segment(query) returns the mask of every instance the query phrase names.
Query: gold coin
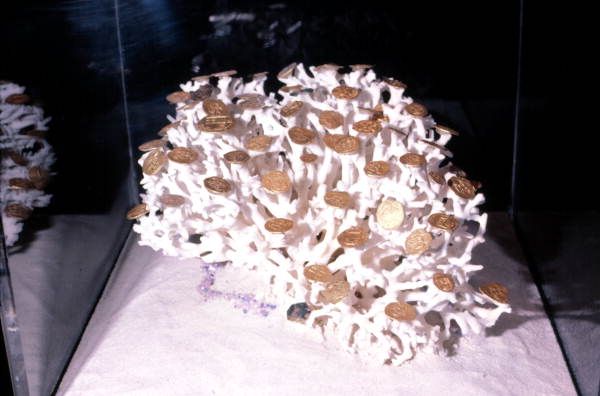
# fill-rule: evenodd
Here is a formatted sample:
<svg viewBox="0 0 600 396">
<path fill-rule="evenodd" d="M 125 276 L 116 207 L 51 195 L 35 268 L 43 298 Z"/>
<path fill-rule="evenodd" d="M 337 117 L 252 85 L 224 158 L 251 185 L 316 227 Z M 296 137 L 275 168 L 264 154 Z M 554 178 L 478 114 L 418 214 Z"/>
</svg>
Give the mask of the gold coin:
<svg viewBox="0 0 600 396">
<path fill-rule="evenodd" d="M 209 84 L 208 84 L 200 86 L 196 91 L 195 91 L 191 93 L 190 94 L 191 99 L 196 102 L 203 101 L 211 96 L 212 93 L 214 88 Z"/>
<path fill-rule="evenodd" d="M 277 76 L 278 79 L 283 79 L 290 76 L 294 71 L 297 65 L 297 63 L 291 63 L 291 64 L 287 66 L 280 71 Z"/>
<path fill-rule="evenodd" d="M 126 215 L 126 219 L 129 220 L 135 220 L 144 216 L 149 213 L 149 209 L 148 211 L 147 206 L 145 203 L 140 203 L 129 210 Z"/>
<path fill-rule="evenodd" d="M 33 210 L 20 204 L 8 204 L 4 209 L 4 213 L 9 217 L 18 219 L 19 220 L 25 220 L 31 216 L 32 211 Z"/>
<path fill-rule="evenodd" d="M 383 161 L 369 161 L 364 168 L 365 173 L 369 176 L 378 177 L 384 177 L 389 173 L 390 169 L 390 163 Z"/>
<path fill-rule="evenodd" d="M 396 80 L 392 78 L 383 79 L 385 80 L 383 81 L 391 87 L 399 89 L 405 89 L 408 87 L 404 83 L 398 80 Z"/>
<path fill-rule="evenodd" d="M 210 115 L 203 118 L 198 122 L 197 127 L 202 131 L 213 133 L 223 132 L 228 130 L 232 127 L 234 123 L 234 119 L 229 115 Z"/>
<path fill-rule="evenodd" d="M 359 70 L 370 69 L 374 67 L 374 65 L 366 64 L 358 64 L 354 65 L 350 65 L 353 71 Z"/>
<path fill-rule="evenodd" d="M 221 78 L 224 77 L 229 77 L 237 74 L 237 71 L 235 70 L 228 70 L 226 71 L 219 72 L 213 73 L 210 75 L 213 77 Z"/>
<path fill-rule="evenodd" d="M 436 287 L 440 290 L 444 292 L 449 292 L 453 291 L 455 287 L 455 283 L 452 277 L 449 275 L 442 273 L 437 273 L 433 275 L 433 282 Z"/>
<path fill-rule="evenodd" d="M 344 300 L 350 293 L 350 284 L 346 281 L 335 281 L 327 284 L 324 290 L 320 292 L 321 297 L 328 303 L 335 304 L 340 302 Z"/>
<path fill-rule="evenodd" d="M 198 159 L 198 153 L 194 150 L 183 147 L 176 147 L 167 154 L 168 157 L 171 161 L 183 164 L 190 164 L 194 162 Z"/>
<path fill-rule="evenodd" d="M 335 144 L 339 138 L 340 138 L 345 135 L 337 134 L 326 134 L 323 138 L 324 145 L 334 150 Z"/>
<path fill-rule="evenodd" d="M 414 153 L 406 153 L 400 157 L 400 162 L 408 166 L 420 167 L 426 164 L 426 158 L 422 155 Z"/>
<path fill-rule="evenodd" d="M 265 72 L 254 73 L 252 76 L 252 79 L 255 80 L 264 78 L 268 77 L 268 72 L 265 71 Z"/>
<path fill-rule="evenodd" d="M 268 136 L 262 135 L 253 136 L 246 141 L 245 144 L 246 149 L 253 151 L 266 152 L 272 142 L 272 138 Z"/>
<path fill-rule="evenodd" d="M 433 239 L 430 233 L 423 229 L 417 229 L 412 232 L 406 239 L 405 246 L 405 250 L 407 254 L 414 255 L 422 254 L 430 248 Z"/>
<path fill-rule="evenodd" d="M 241 109 L 246 110 L 255 110 L 260 109 L 264 106 L 265 97 L 261 95 L 251 95 L 253 96 L 248 95 L 248 96 L 242 98 L 237 104 Z"/>
<path fill-rule="evenodd" d="M 5 103 L 17 105 L 22 105 L 27 103 L 32 99 L 26 94 L 11 94 L 5 99 Z"/>
<path fill-rule="evenodd" d="M 403 205 L 399 202 L 389 199 L 385 199 L 378 207 L 376 213 L 376 220 L 379 225 L 383 228 L 387 230 L 393 230 L 397 229 L 402 225 L 405 215 Z"/>
<path fill-rule="evenodd" d="M 484 294 L 493 300 L 499 303 L 504 304 L 509 304 L 509 293 L 508 289 L 504 286 L 500 284 L 496 283 L 491 283 L 480 286 L 479 290 Z"/>
<path fill-rule="evenodd" d="M 166 97 L 166 100 L 171 103 L 175 104 L 183 102 L 190 100 L 191 96 L 188 92 L 181 91 L 177 91 L 170 94 Z"/>
<path fill-rule="evenodd" d="M 159 197 L 159 201 L 164 205 L 170 207 L 176 207 L 181 206 L 185 204 L 185 199 L 183 196 L 175 194 L 164 194 Z"/>
<path fill-rule="evenodd" d="M 332 94 L 336 97 L 340 99 L 352 99 L 356 98 L 359 94 L 359 89 L 347 86 L 342 85 L 337 87 L 332 90 Z"/>
<path fill-rule="evenodd" d="M 429 216 L 428 221 L 430 225 L 434 227 L 448 232 L 452 232 L 458 228 L 459 224 L 458 220 L 452 215 L 448 215 L 440 213 L 436 213 Z"/>
<path fill-rule="evenodd" d="M 405 109 L 409 115 L 416 117 L 424 117 L 428 115 L 428 111 L 426 107 L 420 104 L 416 103 L 411 103 L 405 107 Z"/>
<path fill-rule="evenodd" d="M 207 115 L 227 115 L 229 112 L 229 110 L 225 103 L 217 99 L 208 98 L 203 101 L 202 105 L 203 109 Z"/>
<path fill-rule="evenodd" d="M 290 117 L 295 115 L 299 112 L 302 107 L 304 103 L 305 102 L 299 101 L 292 101 L 281 108 L 280 113 L 283 117 Z"/>
<path fill-rule="evenodd" d="M 284 233 L 292 229 L 295 223 L 291 220 L 282 218 L 274 218 L 267 221 L 264 226 L 266 230 L 272 233 Z"/>
<path fill-rule="evenodd" d="M 442 125 L 438 124 L 433 128 L 440 134 L 450 134 L 458 137 L 459 133 L 453 129 Z"/>
<path fill-rule="evenodd" d="M 250 158 L 250 156 L 245 152 L 240 150 L 236 150 L 226 153 L 224 156 L 224 158 L 227 162 L 235 164 L 241 164 L 247 162 Z"/>
<path fill-rule="evenodd" d="M 340 135 L 340 137 L 335 139 L 333 146 L 333 150 L 340 154 L 354 154 L 358 152 L 360 147 L 360 141 L 358 137 L 345 135 Z"/>
<path fill-rule="evenodd" d="M 386 305 L 384 312 L 389 317 L 395 320 L 402 321 L 411 321 L 416 318 L 417 314 L 415 307 L 407 303 L 401 302 L 394 302 Z"/>
<path fill-rule="evenodd" d="M 370 119 L 372 121 L 381 122 L 381 121 L 385 122 L 389 122 L 389 117 L 385 115 L 382 111 L 374 111 L 371 116 Z"/>
<path fill-rule="evenodd" d="M 295 126 L 289 129 L 288 134 L 291 141 L 296 144 L 302 145 L 307 144 L 312 142 L 316 136 L 316 133 L 308 129 Z"/>
<path fill-rule="evenodd" d="M 332 274 L 331 270 L 325 265 L 320 265 L 309 265 L 304 268 L 303 273 L 305 278 L 312 281 L 323 282 L 327 282 L 331 280 Z"/>
<path fill-rule="evenodd" d="M 368 135 L 372 135 L 376 134 L 381 131 L 382 127 L 378 121 L 370 120 L 362 120 L 353 124 L 352 127 L 357 132 Z"/>
<path fill-rule="evenodd" d="M 149 153 L 144 160 L 142 168 L 144 174 L 150 175 L 154 175 L 158 173 L 162 169 L 166 163 L 167 158 L 166 158 L 165 154 L 161 151 L 156 150 Z"/>
<path fill-rule="evenodd" d="M 300 157 L 301 160 L 305 163 L 311 163 L 317 160 L 318 157 L 314 154 L 310 153 L 303 153 Z"/>
<path fill-rule="evenodd" d="M 177 121 L 167 125 L 162 128 L 161 129 L 158 133 L 159 136 L 166 136 L 169 129 L 178 127 L 181 123 L 181 121 Z"/>
<path fill-rule="evenodd" d="M 10 178 L 9 181 L 9 189 L 18 190 L 26 190 L 33 189 L 34 185 L 33 184 L 30 180 L 23 178 Z"/>
<path fill-rule="evenodd" d="M 359 227 L 351 227 L 338 235 L 337 239 L 341 246 L 345 248 L 355 248 L 360 246 L 364 244 L 368 241 L 369 232 Z"/>
<path fill-rule="evenodd" d="M 282 193 L 290 189 L 291 185 L 291 181 L 286 173 L 279 171 L 271 171 L 266 173 L 261 176 L 261 183 L 264 188 L 269 191 L 275 193 Z"/>
<path fill-rule="evenodd" d="M 165 147 L 166 143 L 164 140 L 160 139 L 155 139 L 144 143 L 139 146 L 138 147 L 139 150 L 145 152 L 151 151 Z"/>
<path fill-rule="evenodd" d="M 460 197 L 466 199 L 470 199 L 474 198 L 476 194 L 476 190 L 472 183 L 468 179 L 458 176 L 454 176 L 449 179 L 448 184 L 452 190 Z"/>
<path fill-rule="evenodd" d="M 343 67 L 336 64 L 328 63 L 326 64 L 324 64 L 316 66 L 315 69 L 316 70 L 320 72 L 321 71 L 332 70 L 336 71 L 341 68 Z"/>
<path fill-rule="evenodd" d="M 334 129 L 340 127 L 344 122 L 344 118 L 342 114 L 336 111 L 329 110 L 325 110 L 320 112 L 319 117 L 319 121 L 322 126 L 329 129 Z"/>
<path fill-rule="evenodd" d="M 442 185 L 446 184 L 445 183 L 445 180 L 443 176 L 438 172 L 433 172 L 433 171 L 428 173 L 430 179 L 436 183 Z"/>
<path fill-rule="evenodd" d="M 18 153 L 14 151 L 8 151 L 4 153 L 17 165 L 22 166 L 26 166 L 29 162 L 25 157 Z"/>
<path fill-rule="evenodd" d="M 279 89 L 280 91 L 287 92 L 297 92 L 303 89 L 303 86 L 301 85 L 293 85 L 291 86 L 287 85 L 280 88 Z"/>
<path fill-rule="evenodd" d="M 231 189 L 230 183 L 226 180 L 220 177 L 213 176 L 208 178 L 204 179 L 203 183 L 206 189 L 210 192 L 216 194 L 224 194 L 228 193 Z"/>
<path fill-rule="evenodd" d="M 324 195 L 324 200 L 327 205 L 339 208 L 347 208 L 352 204 L 352 199 L 349 193 L 345 192 L 333 191 L 329 191 Z"/>
<path fill-rule="evenodd" d="M 36 189 L 40 190 L 44 189 L 47 185 L 49 181 L 50 177 L 49 172 L 44 169 L 35 165 L 28 170 L 28 175 L 29 179 L 33 184 Z"/>
</svg>

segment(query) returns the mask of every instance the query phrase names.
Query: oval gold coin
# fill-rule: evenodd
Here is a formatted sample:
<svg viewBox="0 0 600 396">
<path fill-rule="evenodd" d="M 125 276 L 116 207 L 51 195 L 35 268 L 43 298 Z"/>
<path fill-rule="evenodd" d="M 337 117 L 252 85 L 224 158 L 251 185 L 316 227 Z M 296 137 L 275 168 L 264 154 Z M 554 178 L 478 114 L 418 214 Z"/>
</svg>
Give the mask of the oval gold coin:
<svg viewBox="0 0 600 396">
<path fill-rule="evenodd" d="M 336 97 L 340 99 L 352 99 L 356 98 L 359 94 L 359 89 L 347 86 L 341 86 L 336 87 L 332 90 L 332 94 Z"/>
<path fill-rule="evenodd" d="M 343 125 L 344 121 L 344 118 L 342 114 L 336 111 L 329 110 L 325 110 L 320 112 L 319 117 L 319 121 L 322 126 L 329 129 L 335 129 Z"/>
<path fill-rule="evenodd" d="M 229 115 L 210 115 L 203 118 L 198 122 L 197 127 L 202 131 L 211 133 L 215 133 L 224 132 L 230 129 L 234 124 L 234 119 Z"/>
<path fill-rule="evenodd" d="M 344 300 L 350 293 L 350 284 L 346 281 L 335 281 L 327 284 L 324 290 L 321 291 L 320 294 L 325 301 L 329 303 L 334 304 L 338 303 Z"/>
<path fill-rule="evenodd" d="M 144 203 L 140 203 L 129 210 L 126 215 L 126 219 L 129 220 L 135 220 L 140 218 L 144 216 L 149 213 L 149 211 L 146 204 Z"/>
<path fill-rule="evenodd" d="M 461 177 L 457 176 L 453 176 L 448 180 L 448 184 L 454 193 L 460 197 L 464 199 L 470 199 L 474 198 L 476 194 L 476 190 L 472 183 L 468 179 Z"/>
<path fill-rule="evenodd" d="M 480 286 L 479 290 L 484 294 L 493 300 L 499 303 L 504 304 L 509 304 L 509 293 L 508 289 L 504 286 L 500 284 L 496 283 L 491 283 Z"/>
<path fill-rule="evenodd" d="M 393 230 L 397 229 L 402 225 L 405 215 L 403 205 L 399 202 L 389 199 L 385 199 L 378 207 L 376 213 L 376 220 L 379 226 L 387 230 Z"/>
<path fill-rule="evenodd" d="M 27 103 L 32 99 L 26 94 L 11 94 L 5 99 L 5 103 L 10 104 L 18 105 L 22 105 Z"/>
<path fill-rule="evenodd" d="M 458 220 L 454 216 L 440 213 L 436 213 L 429 216 L 428 221 L 430 225 L 434 227 L 448 232 L 452 232 L 458 228 L 459 224 Z"/>
<path fill-rule="evenodd" d="M 171 103 L 175 104 L 183 102 L 190 100 L 191 96 L 188 92 L 181 91 L 177 91 L 170 94 L 166 97 L 166 100 Z"/>
<path fill-rule="evenodd" d="M 22 166 L 26 166 L 29 162 L 25 157 L 18 153 L 14 151 L 8 151 L 4 153 L 17 165 Z"/>
<path fill-rule="evenodd" d="M 269 191 L 275 193 L 282 193 L 290 189 L 291 185 L 291 181 L 286 173 L 279 171 L 271 171 L 266 173 L 261 176 L 261 183 L 264 188 Z"/>
<path fill-rule="evenodd" d="M 161 151 L 156 150 L 149 153 L 146 157 L 143 162 L 142 169 L 144 174 L 151 175 L 155 175 L 163 168 L 166 163 L 167 159 L 165 154 Z"/>
<path fill-rule="evenodd" d="M 325 265 L 321 265 L 315 264 L 317 265 L 309 265 L 304 268 L 303 273 L 305 278 L 312 281 L 323 282 L 327 282 L 331 280 L 332 274 L 331 270 Z"/>
<path fill-rule="evenodd" d="M 166 143 L 164 140 L 160 139 L 155 139 L 144 143 L 138 146 L 138 149 L 141 151 L 146 152 L 165 147 Z"/>
<path fill-rule="evenodd" d="M 169 129 L 178 127 L 181 123 L 181 120 L 169 124 L 161 128 L 158 133 L 159 136 L 166 136 Z"/>
<path fill-rule="evenodd" d="M 290 128 L 288 132 L 288 136 L 293 143 L 301 145 L 308 144 L 312 142 L 316 136 L 316 133 L 308 129 L 295 126 Z"/>
<path fill-rule="evenodd" d="M 239 150 L 235 150 L 225 154 L 224 157 L 225 161 L 235 164 L 242 164 L 246 162 L 250 159 L 250 157 L 246 152 Z"/>
<path fill-rule="evenodd" d="M 428 250 L 430 247 L 433 239 L 431 234 L 424 229 L 417 229 L 410 233 L 406 239 L 405 246 L 405 250 L 407 254 L 412 255 L 416 255 L 421 254 Z"/>
<path fill-rule="evenodd" d="M 170 207 L 176 207 L 181 206 L 185 204 L 185 199 L 183 196 L 175 194 L 164 194 L 159 197 L 159 201 L 164 205 Z"/>
<path fill-rule="evenodd" d="M 252 95 L 254 96 L 249 96 L 245 97 L 236 104 L 242 109 L 245 110 L 257 110 L 262 108 L 264 104 L 265 100 L 265 97 L 261 95 Z"/>
<path fill-rule="evenodd" d="M 297 65 L 297 63 L 291 63 L 280 71 L 277 76 L 278 79 L 283 79 L 290 76 L 294 71 Z"/>
<path fill-rule="evenodd" d="M 378 121 L 372 120 L 362 120 L 353 124 L 352 127 L 357 132 L 367 135 L 372 135 L 376 134 L 381 131 L 382 127 Z"/>
<path fill-rule="evenodd" d="M 183 147 L 176 147 L 167 154 L 169 160 L 182 164 L 190 164 L 194 162 L 198 159 L 198 153 L 194 150 Z"/>
<path fill-rule="evenodd" d="M 9 181 L 9 189 L 18 190 L 29 190 L 34 188 L 34 187 L 33 183 L 29 180 L 24 178 L 10 178 Z"/>
<path fill-rule="evenodd" d="M 438 124 L 433 128 L 440 134 L 450 134 L 455 136 L 459 136 L 459 133 L 453 129 L 442 125 Z"/>
<path fill-rule="evenodd" d="M 338 235 L 337 239 L 341 246 L 345 248 L 355 248 L 360 246 L 364 244 L 368 241 L 369 236 L 369 232 L 359 227 L 351 227 Z"/>
<path fill-rule="evenodd" d="M 227 115 L 229 112 L 229 110 L 225 103 L 218 99 L 206 98 L 202 103 L 203 109 L 207 115 Z"/>
<path fill-rule="evenodd" d="M 347 208 L 351 205 L 352 201 L 350 194 L 346 192 L 333 191 L 329 191 L 324 195 L 324 200 L 327 205 L 339 208 Z"/>
<path fill-rule="evenodd" d="M 210 192 L 216 194 L 224 194 L 228 193 L 231 189 L 230 183 L 226 180 L 220 177 L 213 176 L 208 178 L 204 179 L 203 183 L 206 189 Z"/>
<path fill-rule="evenodd" d="M 268 136 L 262 135 L 253 136 L 248 139 L 245 143 L 245 148 L 251 151 L 266 152 L 272 142 L 272 138 Z"/>
<path fill-rule="evenodd" d="M 336 138 L 333 144 L 333 150 L 340 154 L 354 154 L 358 152 L 360 147 L 360 140 L 358 137 L 345 135 L 342 135 L 338 138 Z"/>
<path fill-rule="evenodd" d="M 400 157 L 400 162 L 408 166 L 418 167 L 422 166 L 426 164 L 426 158 L 422 155 L 414 153 L 406 153 Z"/>
<path fill-rule="evenodd" d="M 449 292 L 453 291 L 455 287 L 455 283 L 452 277 L 449 275 L 442 273 L 437 273 L 433 275 L 433 282 L 436 287 L 440 290 L 444 292 Z"/>
<path fill-rule="evenodd" d="M 302 161 L 305 163 L 311 163 L 317 160 L 318 157 L 314 154 L 310 153 L 303 153 L 300 157 L 301 161 Z"/>
<path fill-rule="evenodd" d="M 415 117 L 424 117 L 428 115 L 428 111 L 426 107 L 420 104 L 416 103 L 411 103 L 405 107 L 406 112 L 412 116 Z"/>
<path fill-rule="evenodd" d="M 334 150 L 335 142 L 344 135 L 338 134 L 327 134 L 323 137 L 323 141 L 326 147 L 328 147 Z"/>
<path fill-rule="evenodd" d="M 25 220 L 29 218 L 32 213 L 32 209 L 29 208 L 20 204 L 8 204 L 4 209 L 5 215 L 9 217 L 21 220 Z"/>
<path fill-rule="evenodd" d="M 389 173 L 390 169 L 390 164 L 385 161 L 369 161 L 364 168 L 365 173 L 369 176 L 376 177 L 384 177 Z"/>
<path fill-rule="evenodd" d="M 42 168 L 37 166 L 33 166 L 28 171 L 28 175 L 29 179 L 33 184 L 36 189 L 41 190 L 46 187 L 49 181 L 50 177 L 49 172 Z"/>
<path fill-rule="evenodd" d="M 300 101 L 292 101 L 281 108 L 280 113 L 283 117 L 290 117 L 296 115 L 304 105 L 304 102 Z"/>
<path fill-rule="evenodd" d="M 429 178 L 434 182 L 440 185 L 444 185 L 445 184 L 445 180 L 443 176 L 438 172 L 433 172 L 433 171 L 428 173 Z"/>
<path fill-rule="evenodd" d="M 415 307 L 407 303 L 401 302 L 393 302 L 386 305 L 384 311 L 387 316 L 395 320 L 402 321 L 411 321 L 415 319 L 417 314 Z"/>
<path fill-rule="evenodd" d="M 291 220 L 282 218 L 274 218 L 270 219 L 265 223 L 264 228 L 268 231 L 272 233 L 284 233 L 292 229 L 295 223 Z"/>
<path fill-rule="evenodd" d="M 404 83 L 398 80 L 396 80 L 392 78 L 388 78 L 383 81 L 392 88 L 402 89 L 406 89 L 408 87 Z"/>
<path fill-rule="evenodd" d="M 235 70 L 227 70 L 225 71 L 213 73 L 210 75 L 213 77 L 221 78 L 224 77 L 229 77 L 237 74 L 238 72 Z"/>
<path fill-rule="evenodd" d="M 351 69 L 354 71 L 359 70 L 370 69 L 374 67 L 374 65 L 366 64 L 357 64 L 355 65 L 350 65 Z"/>
<path fill-rule="evenodd" d="M 293 85 L 291 86 L 287 85 L 280 88 L 279 89 L 279 90 L 287 93 L 292 92 L 297 92 L 303 89 L 303 86 L 301 85 Z"/>
</svg>

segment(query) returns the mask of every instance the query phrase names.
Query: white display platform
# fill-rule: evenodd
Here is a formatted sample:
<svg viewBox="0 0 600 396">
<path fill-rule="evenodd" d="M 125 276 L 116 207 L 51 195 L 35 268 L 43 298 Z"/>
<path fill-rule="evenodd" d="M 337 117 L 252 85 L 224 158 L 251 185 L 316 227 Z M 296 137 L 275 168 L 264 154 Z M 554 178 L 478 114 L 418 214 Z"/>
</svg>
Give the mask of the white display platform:
<svg viewBox="0 0 600 396">
<path fill-rule="evenodd" d="M 514 314 L 502 316 L 496 326 L 487 332 L 487 336 L 463 338 L 457 355 L 449 357 L 421 354 L 400 368 L 364 363 L 338 349 L 337 340 L 321 341 L 319 333 L 285 319 L 285 307 L 279 307 L 266 318 L 256 313 L 244 313 L 227 300 L 215 299 L 204 303 L 197 288 L 204 276 L 200 261 L 166 258 L 148 248 L 137 246 L 137 235 L 132 235 L 79 346 L 59 390 L 59 395 L 398 395 L 520 395 L 525 394 L 574 395 L 575 391 L 549 321 L 543 310 L 539 295 L 523 261 L 507 214 L 491 214 L 486 243 L 476 249 L 473 262 L 486 266 L 473 282 L 496 281 L 509 286 Z M 246 273 L 225 268 L 219 271 L 214 289 L 249 292 L 254 280 Z"/>
</svg>

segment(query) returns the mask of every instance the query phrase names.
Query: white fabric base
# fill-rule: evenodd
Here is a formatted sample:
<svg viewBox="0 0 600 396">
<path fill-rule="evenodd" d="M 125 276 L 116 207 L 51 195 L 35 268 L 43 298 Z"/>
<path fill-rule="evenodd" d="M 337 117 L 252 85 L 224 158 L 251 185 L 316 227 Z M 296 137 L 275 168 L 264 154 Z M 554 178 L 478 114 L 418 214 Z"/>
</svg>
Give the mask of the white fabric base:
<svg viewBox="0 0 600 396">
<path fill-rule="evenodd" d="M 88 327 L 59 391 L 60 395 L 364 395 L 386 394 L 431 395 L 520 395 L 524 394 L 571 395 L 575 392 L 558 345 L 526 266 L 519 257 L 513 232 L 506 214 L 491 215 L 488 242 L 476 249 L 473 262 L 483 264 L 485 268 L 475 281 L 497 281 L 509 286 L 514 313 L 503 316 L 487 336 L 463 338 L 457 354 L 452 357 L 437 356 L 421 353 L 412 361 L 398 368 L 365 363 L 339 350 L 336 340 L 322 342 L 318 332 L 285 320 L 285 307 L 279 307 L 266 318 L 252 313 L 245 314 L 224 299 L 203 302 L 196 288 L 203 277 L 199 261 L 165 258 L 148 248 L 136 246 L 137 236 L 132 236 L 127 250 L 122 257 Z M 242 272 L 224 269 L 217 273 L 215 289 L 248 292 L 253 284 L 253 278 Z"/>
</svg>

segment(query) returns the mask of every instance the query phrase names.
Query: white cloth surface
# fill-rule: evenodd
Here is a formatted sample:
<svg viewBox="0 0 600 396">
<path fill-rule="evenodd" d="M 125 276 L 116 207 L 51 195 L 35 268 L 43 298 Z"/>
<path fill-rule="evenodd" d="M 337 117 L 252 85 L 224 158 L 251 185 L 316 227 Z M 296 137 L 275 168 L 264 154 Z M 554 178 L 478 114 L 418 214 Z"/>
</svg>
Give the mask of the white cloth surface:
<svg viewBox="0 0 600 396">
<path fill-rule="evenodd" d="M 386 394 L 431 395 L 574 395 L 575 391 L 549 321 L 543 310 L 538 292 L 522 259 L 508 217 L 504 214 L 493 214 L 490 219 L 488 241 L 476 249 L 473 262 L 486 266 L 473 282 L 496 281 L 509 286 L 514 313 L 502 317 L 486 336 L 462 338 L 457 354 L 449 357 L 420 353 L 415 359 L 400 367 L 390 367 L 362 361 L 341 351 L 334 339 L 322 341 L 319 332 L 285 320 L 286 307 L 279 307 L 267 317 L 235 309 L 230 301 L 215 299 L 204 303 L 196 288 L 204 276 L 199 260 L 182 260 L 164 257 L 148 248 L 137 246 L 137 236 L 131 236 L 59 389 L 59 395 L 364 395 Z M 225 268 L 218 272 L 214 289 L 247 292 L 261 285 L 251 274 Z"/>
</svg>

